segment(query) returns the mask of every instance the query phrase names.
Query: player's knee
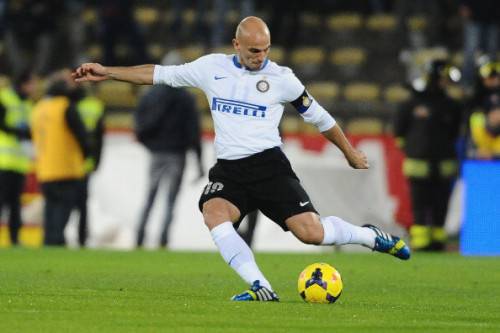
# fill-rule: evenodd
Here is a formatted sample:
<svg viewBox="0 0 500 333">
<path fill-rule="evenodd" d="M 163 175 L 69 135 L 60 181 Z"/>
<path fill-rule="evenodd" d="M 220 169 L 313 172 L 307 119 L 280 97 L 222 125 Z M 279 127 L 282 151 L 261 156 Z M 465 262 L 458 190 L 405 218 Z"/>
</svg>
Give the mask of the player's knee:
<svg viewBox="0 0 500 333">
<path fill-rule="evenodd" d="M 288 227 L 297 238 L 304 243 L 318 245 L 322 243 L 324 235 L 322 226 L 316 214 L 310 213 L 303 213 L 288 219 L 286 223 Z"/>
<path fill-rule="evenodd" d="M 206 225 L 210 230 L 220 224 L 228 221 L 235 222 L 239 217 L 239 210 L 233 205 L 227 201 L 223 199 L 216 198 L 207 201 L 203 205 L 203 213 L 204 221 Z"/>
<path fill-rule="evenodd" d="M 305 228 L 300 234 L 296 235 L 303 243 L 308 244 L 317 245 L 321 244 L 321 243 L 323 239 L 323 233 L 315 228 Z"/>
<path fill-rule="evenodd" d="M 209 201 L 204 203 L 203 206 L 203 213 L 204 221 L 207 226 L 210 229 L 221 223 L 228 220 L 226 219 L 227 215 L 226 212 L 222 209 L 218 209 L 220 205 L 218 205 L 211 200 Z"/>
</svg>

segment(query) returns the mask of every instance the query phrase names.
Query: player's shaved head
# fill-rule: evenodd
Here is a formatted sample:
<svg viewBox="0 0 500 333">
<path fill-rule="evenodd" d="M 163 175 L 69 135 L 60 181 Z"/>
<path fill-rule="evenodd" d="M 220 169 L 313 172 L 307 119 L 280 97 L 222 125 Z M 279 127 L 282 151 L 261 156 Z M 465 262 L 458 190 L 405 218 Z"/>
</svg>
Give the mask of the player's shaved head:
<svg viewBox="0 0 500 333">
<path fill-rule="evenodd" d="M 244 66 L 251 70 L 256 70 L 260 69 L 266 59 L 270 49 L 270 32 L 265 22 L 259 18 L 254 16 L 250 16 L 243 19 L 238 25 L 233 42 L 234 47 L 238 54 L 239 60 Z"/>
<path fill-rule="evenodd" d="M 245 18 L 238 24 L 235 35 L 236 39 L 245 39 L 249 38 L 260 39 L 268 39 L 270 42 L 270 33 L 268 28 L 265 22 L 261 19 L 254 16 L 250 16 Z"/>
</svg>

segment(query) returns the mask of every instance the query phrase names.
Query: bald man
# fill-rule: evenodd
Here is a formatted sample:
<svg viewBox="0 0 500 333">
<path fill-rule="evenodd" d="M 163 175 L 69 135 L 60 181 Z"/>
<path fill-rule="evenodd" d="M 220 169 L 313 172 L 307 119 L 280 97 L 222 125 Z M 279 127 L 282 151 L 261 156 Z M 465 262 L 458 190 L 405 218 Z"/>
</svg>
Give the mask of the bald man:
<svg viewBox="0 0 500 333">
<path fill-rule="evenodd" d="M 250 289 L 232 297 L 236 301 L 279 301 L 278 296 L 257 265 L 251 250 L 235 230 L 248 212 L 258 209 L 286 231 L 290 231 L 305 244 L 328 245 L 359 244 L 379 252 L 387 253 L 404 260 L 410 258 L 410 250 L 403 240 L 384 232 L 372 225 L 356 226 L 334 216 L 320 217 L 291 167 L 290 163 L 280 148 L 282 144 L 278 129 L 285 103 L 291 103 L 306 121 L 315 125 L 324 136 L 341 150 L 350 166 L 356 169 L 365 169 L 369 167 L 366 156 L 360 151 L 353 148 L 332 116 L 316 102 L 289 68 L 280 66 L 268 59 L 271 43 L 270 33 L 266 24 L 258 17 L 248 17 L 239 22 L 233 42 L 235 55 L 209 54 L 189 63 L 178 66 L 145 65 L 130 67 L 107 67 L 94 63 L 82 64 L 73 74 L 77 82 L 110 80 L 117 80 L 140 84 L 165 84 L 175 87 L 196 87 L 203 90 L 208 99 L 215 127 L 215 145 L 217 162 L 209 172 L 209 181 L 202 192 L 199 204 L 204 220 L 224 260 L 250 285 Z"/>
</svg>

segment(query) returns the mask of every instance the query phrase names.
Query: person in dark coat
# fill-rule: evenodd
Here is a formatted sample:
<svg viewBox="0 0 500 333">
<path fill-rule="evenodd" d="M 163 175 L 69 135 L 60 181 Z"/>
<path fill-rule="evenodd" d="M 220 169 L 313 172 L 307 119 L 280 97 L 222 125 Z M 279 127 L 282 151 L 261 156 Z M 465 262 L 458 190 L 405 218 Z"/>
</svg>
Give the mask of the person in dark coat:
<svg viewBox="0 0 500 333">
<path fill-rule="evenodd" d="M 422 92 L 415 91 L 413 96 L 396 114 L 394 127 L 396 139 L 406 155 L 403 166 L 403 172 L 409 181 L 414 218 L 414 223 L 410 230 L 411 245 L 414 250 L 444 250 L 447 238 L 444 225 L 453 183 L 457 174 L 458 168 L 455 145 L 460 133 L 462 111 L 460 105 L 447 96 L 445 89 L 449 82 L 450 66 L 444 61 L 438 60 L 431 63 L 426 79 L 426 87 Z"/>
<path fill-rule="evenodd" d="M 198 164 L 198 174 L 200 178 L 204 176 L 199 118 L 194 98 L 186 89 L 173 88 L 165 85 L 158 85 L 152 87 L 141 99 L 134 115 L 136 138 L 151 152 L 151 161 L 149 175 L 149 187 L 147 196 L 143 209 L 137 234 L 137 246 L 141 247 L 144 241 L 147 222 L 160 185 L 163 181 L 168 189 L 164 220 L 160 238 L 160 247 L 167 247 L 169 238 L 169 231 L 172 220 L 175 203 L 180 189 L 185 166 L 187 150 L 192 150 L 196 153 Z"/>
</svg>

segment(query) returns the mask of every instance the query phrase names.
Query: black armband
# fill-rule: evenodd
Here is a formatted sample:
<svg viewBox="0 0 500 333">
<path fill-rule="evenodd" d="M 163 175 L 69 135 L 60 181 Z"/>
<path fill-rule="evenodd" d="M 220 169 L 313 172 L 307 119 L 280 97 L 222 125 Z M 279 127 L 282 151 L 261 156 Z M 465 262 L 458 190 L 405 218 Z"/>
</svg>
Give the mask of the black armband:
<svg viewBox="0 0 500 333">
<path fill-rule="evenodd" d="M 291 102 L 291 103 L 300 114 L 306 112 L 311 105 L 313 101 L 313 100 L 306 90 L 304 89 L 303 93 L 295 100 Z"/>
</svg>

